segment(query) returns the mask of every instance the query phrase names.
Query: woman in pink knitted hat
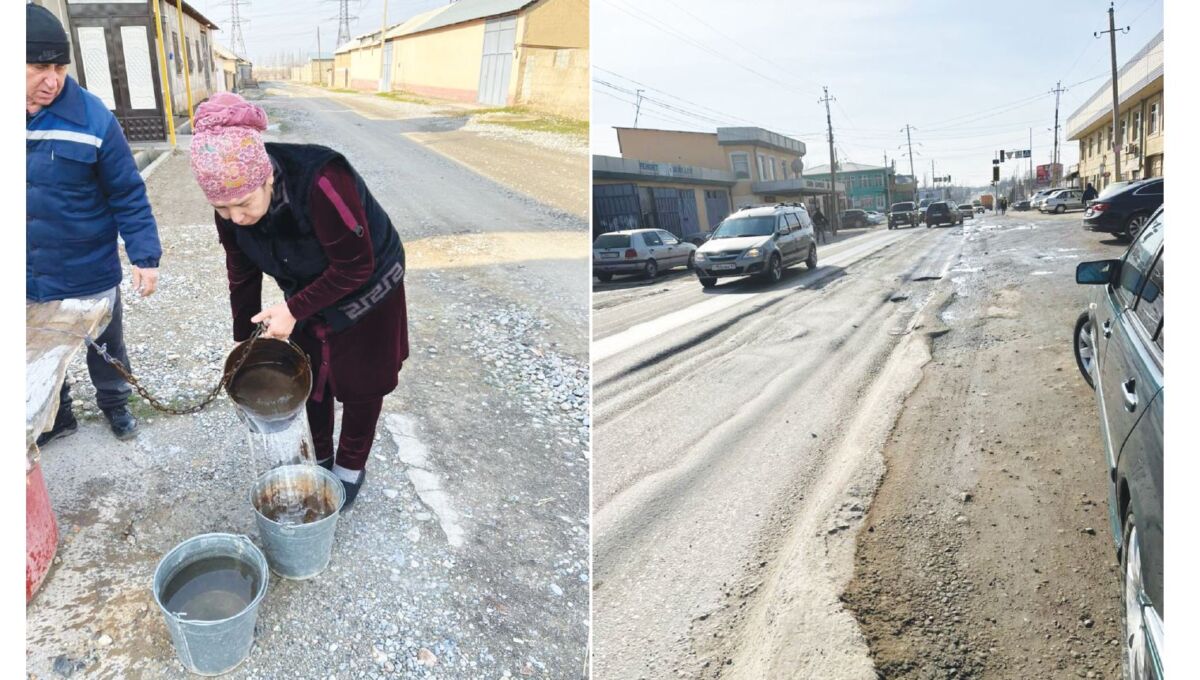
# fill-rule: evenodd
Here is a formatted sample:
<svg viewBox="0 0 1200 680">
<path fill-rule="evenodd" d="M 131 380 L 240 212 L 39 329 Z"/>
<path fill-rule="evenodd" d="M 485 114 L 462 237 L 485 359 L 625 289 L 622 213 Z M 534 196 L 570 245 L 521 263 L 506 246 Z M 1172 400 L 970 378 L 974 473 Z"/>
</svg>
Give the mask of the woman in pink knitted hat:
<svg viewBox="0 0 1200 680">
<path fill-rule="evenodd" d="M 201 105 L 195 113 L 195 132 L 191 144 L 191 165 L 194 176 L 213 207 L 219 239 L 225 249 L 235 341 L 249 339 L 255 323 L 266 323 L 266 336 L 295 341 L 308 354 L 316 376 L 307 409 L 318 461 L 344 481 L 349 508 L 365 480 L 365 469 L 384 397 L 397 387 L 399 369 L 408 355 L 403 246 L 396 230 L 359 175 L 341 154 L 322 146 L 262 142 L 267 122 L 265 111 L 234 94 L 220 92 Z M 272 276 L 285 294 L 285 302 L 263 310 L 261 299 L 262 273 Z M 332 442 L 335 398 L 343 404 L 342 426 L 336 454 Z"/>
</svg>

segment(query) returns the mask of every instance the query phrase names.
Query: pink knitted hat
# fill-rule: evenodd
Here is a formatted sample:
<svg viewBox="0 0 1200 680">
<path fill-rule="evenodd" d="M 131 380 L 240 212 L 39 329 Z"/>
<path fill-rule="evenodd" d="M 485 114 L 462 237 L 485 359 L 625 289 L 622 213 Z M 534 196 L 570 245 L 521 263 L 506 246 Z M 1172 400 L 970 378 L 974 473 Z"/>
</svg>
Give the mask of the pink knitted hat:
<svg viewBox="0 0 1200 680">
<path fill-rule="evenodd" d="M 191 169 L 198 183 L 210 202 L 221 203 L 238 200 L 264 184 L 274 171 L 261 138 L 261 132 L 267 128 L 267 118 L 264 111 L 235 94 L 223 92 L 214 95 L 195 110 L 194 135 L 191 142 Z"/>
</svg>

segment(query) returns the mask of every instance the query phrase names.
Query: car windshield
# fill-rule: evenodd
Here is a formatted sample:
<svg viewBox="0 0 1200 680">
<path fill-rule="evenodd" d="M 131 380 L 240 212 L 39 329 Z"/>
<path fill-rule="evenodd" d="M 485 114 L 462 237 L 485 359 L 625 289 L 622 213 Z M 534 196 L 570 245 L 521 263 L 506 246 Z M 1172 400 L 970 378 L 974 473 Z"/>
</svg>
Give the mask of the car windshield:
<svg viewBox="0 0 1200 680">
<path fill-rule="evenodd" d="M 891 205 L 891 211 L 908 211 L 914 209 L 914 204 L 910 202 L 904 202 Z"/>
<path fill-rule="evenodd" d="M 1122 191 L 1131 184 L 1134 182 L 1130 181 L 1123 181 L 1109 184 L 1106 188 L 1097 195 L 1096 200 L 1108 198 Z"/>
<path fill-rule="evenodd" d="M 713 233 L 712 239 L 733 238 L 748 236 L 765 236 L 773 234 L 775 229 L 776 219 L 772 214 L 765 216 L 741 217 L 727 219 L 721 223 Z"/>
<path fill-rule="evenodd" d="M 596 239 L 593 245 L 594 249 L 619 248 L 628 248 L 630 245 L 630 236 L 626 234 L 603 234 Z"/>
</svg>

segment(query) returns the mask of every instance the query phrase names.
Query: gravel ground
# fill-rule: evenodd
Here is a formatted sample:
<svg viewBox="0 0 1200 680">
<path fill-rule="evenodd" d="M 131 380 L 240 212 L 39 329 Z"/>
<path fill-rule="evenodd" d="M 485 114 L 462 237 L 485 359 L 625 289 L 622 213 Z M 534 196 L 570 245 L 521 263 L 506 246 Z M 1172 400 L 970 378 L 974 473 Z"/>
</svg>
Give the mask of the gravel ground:
<svg viewBox="0 0 1200 680">
<path fill-rule="evenodd" d="M 259 613 L 255 647 L 231 678 L 578 678 L 585 674 L 588 627 L 588 430 L 586 317 L 586 271 L 570 262 L 527 267 L 515 278 L 499 265 L 448 266 L 437 262 L 411 262 L 407 279 L 412 355 L 401 373 L 400 387 L 386 399 L 363 492 L 354 508 L 340 519 L 330 569 L 313 579 L 296 583 L 273 577 Z M 226 397 L 194 417 L 162 417 L 133 402 L 143 427 L 137 440 L 117 443 L 97 413 L 82 357 L 70 366 L 81 432 L 46 447 L 42 461 L 62 534 L 54 569 L 26 613 L 26 661 L 28 678 L 185 678 L 149 589 L 154 566 L 168 549 L 190 536 L 214 530 L 258 536 L 246 495 L 253 478 L 243 429 Z M 147 182 L 165 248 L 159 293 L 143 301 L 124 287 L 126 335 L 134 371 L 153 393 L 184 402 L 210 389 L 232 344 L 223 259 L 207 207 L 189 175 L 186 153 L 176 153 Z M 532 231 L 585 230 L 584 226 L 405 141 L 390 150 L 367 120 L 346 118 L 337 134 L 311 118 L 320 114 L 278 97 L 262 99 L 286 141 L 335 139 L 382 201 L 406 241 L 486 230 L 490 225 L 465 221 L 453 210 L 433 210 L 469 190 L 463 210 L 512 217 Z M 276 286 L 267 281 L 264 306 L 280 299 Z"/>
</svg>

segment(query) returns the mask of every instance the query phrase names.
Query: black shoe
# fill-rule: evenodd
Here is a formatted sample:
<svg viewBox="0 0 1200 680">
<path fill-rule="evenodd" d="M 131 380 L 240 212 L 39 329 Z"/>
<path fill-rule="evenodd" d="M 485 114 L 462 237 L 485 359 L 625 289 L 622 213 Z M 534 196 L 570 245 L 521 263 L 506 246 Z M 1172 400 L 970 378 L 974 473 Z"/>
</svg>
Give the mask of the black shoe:
<svg viewBox="0 0 1200 680">
<path fill-rule="evenodd" d="M 333 456 L 328 457 L 328 458 L 316 461 L 317 465 L 326 469 L 327 470 L 332 472 L 333 464 Z"/>
<path fill-rule="evenodd" d="M 343 485 L 345 490 L 345 502 L 340 510 L 343 512 L 349 510 L 353 504 L 358 494 L 365 482 L 366 476 L 365 468 L 360 475 L 357 483 L 352 483 L 343 481 Z"/>
<path fill-rule="evenodd" d="M 138 424 L 136 420 L 129 411 L 126 405 L 119 406 L 102 410 L 107 420 L 114 435 L 120 440 L 125 441 L 136 437 L 138 429 Z"/>
<path fill-rule="evenodd" d="M 36 441 L 37 447 L 41 448 L 47 445 L 50 441 L 68 436 L 76 432 L 78 428 L 77 420 L 71 411 L 69 410 L 65 412 L 60 412 L 56 418 L 53 428 L 39 436 Z"/>
</svg>

